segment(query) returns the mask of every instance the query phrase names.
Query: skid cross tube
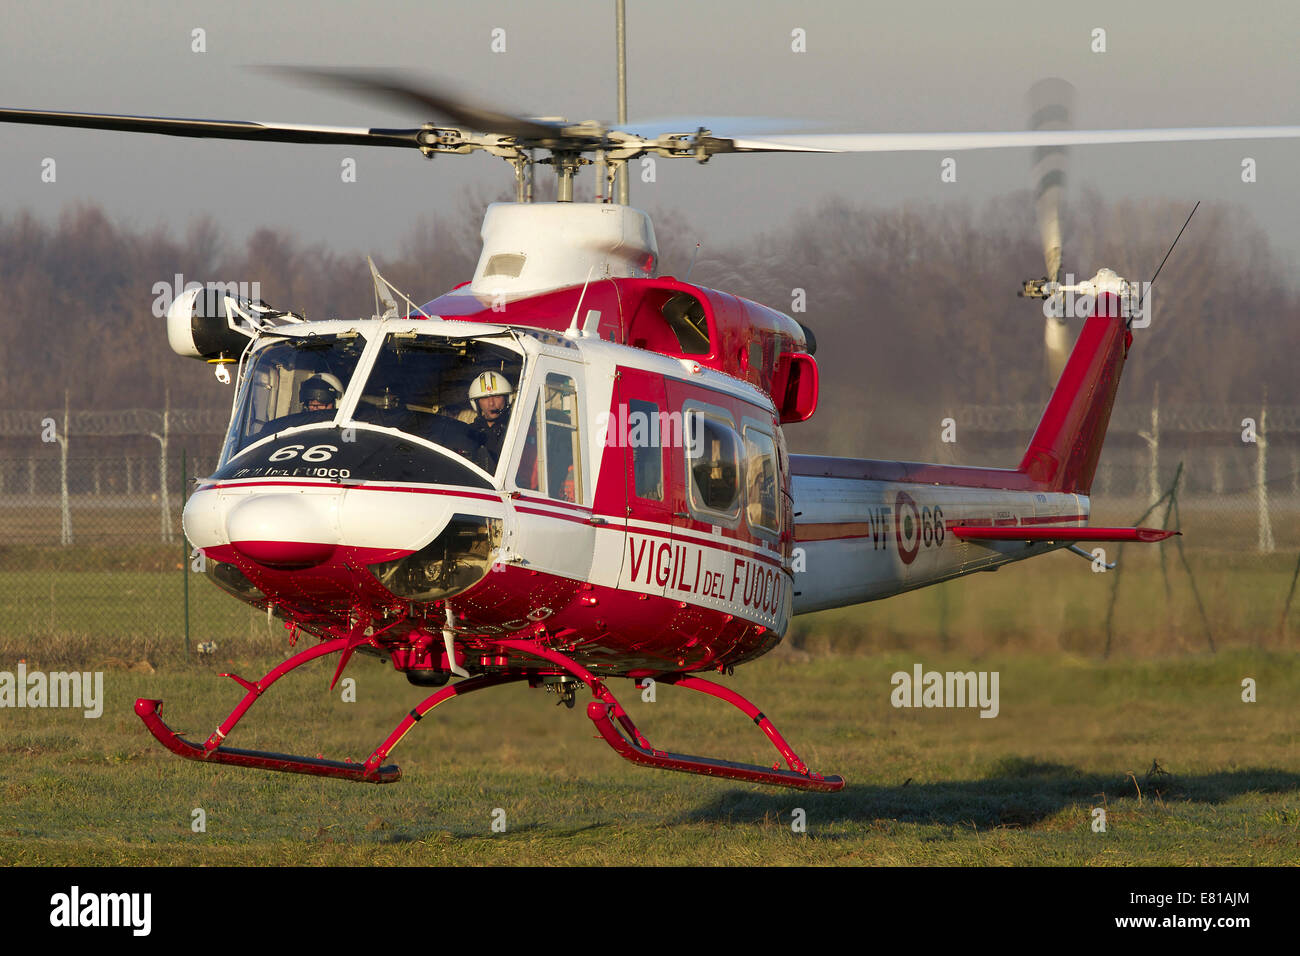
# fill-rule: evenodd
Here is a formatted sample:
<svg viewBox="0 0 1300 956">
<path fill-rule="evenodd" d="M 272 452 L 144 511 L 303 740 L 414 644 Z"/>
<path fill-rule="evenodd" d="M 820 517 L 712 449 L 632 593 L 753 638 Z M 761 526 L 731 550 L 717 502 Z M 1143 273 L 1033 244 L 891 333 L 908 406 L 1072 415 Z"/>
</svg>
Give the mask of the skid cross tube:
<svg viewBox="0 0 1300 956">
<path fill-rule="evenodd" d="M 365 763 L 366 773 L 381 772 L 380 765 L 390 752 L 427 713 L 447 700 L 493 686 L 528 679 L 526 674 L 500 674 L 479 676 L 460 681 L 433 694 L 410 711 L 389 736 L 372 754 Z"/>
<path fill-rule="evenodd" d="M 744 713 L 765 733 L 786 761 L 790 769 L 800 774 L 808 775 L 810 771 L 777 730 L 768 718 L 751 702 L 739 694 L 725 687 L 703 678 L 682 675 L 664 678 L 661 682 L 702 692 L 731 704 Z"/>
<path fill-rule="evenodd" d="M 346 650 L 353 639 L 348 637 L 330 640 L 296 654 L 276 667 L 254 685 L 234 674 L 226 673 L 219 676 L 230 677 L 247 690 L 246 695 L 221 725 L 209 737 L 203 747 L 209 751 L 215 751 L 248 710 L 273 683 L 292 670 L 311 660 L 341 650 Z"/>
<path fill-rule="evenodd" d="M 701 678 L 682 676 L 661 678 L 663 682 L 702 692 L 732 704 L 746 714 L 761 728 L 785 759 L 790 769 L 781 771 L 778 764 L 771 768 L 657 750 L 643 736 L 603 681 L 574 661 L 533 641 L 506 640 L 494 642 L 499 646 L 540 658 L 558 666 L 586 683 L 596 699 L 588 704 L 587 713 L 603 739 L 621 756 L 638 765 L 806 790 L 834 792 L 843 789 L 845 781 L 838 775 L 825 776 L 810 772 L 763 713 L 754 705 L 738 693 Z"/>
<path fill-rule="evenodd" d="M 135 711 L 156 739 L 174 753 L 185 758 L 212 763 L 330 777 L 377 784 L 395 782 L 402 776 L 397 765 L 383 765 L 384 759 L 421 718 L 446 700 L 492 686 L 528 679 L 526 674 L 485 675 L 458 682 L 435 693 L 413 708 L 364 764 L 233 748 L 223 746 L 225 738 L 249 709 L 276 680 L 308 661 L 339 651 L 343 652 L 342 658 L 357 645 L 356 634 L 324 642 L 293 656 L 276 667 L 260 681 L 253 683 L 232 674 L 226 674 L 246 689 L 246 695 L 226 719 L 202 746 L 189 741 L 166 725 L 160 716 L 161 700 L 141 698 L 135 702 Z"/>
</svg>

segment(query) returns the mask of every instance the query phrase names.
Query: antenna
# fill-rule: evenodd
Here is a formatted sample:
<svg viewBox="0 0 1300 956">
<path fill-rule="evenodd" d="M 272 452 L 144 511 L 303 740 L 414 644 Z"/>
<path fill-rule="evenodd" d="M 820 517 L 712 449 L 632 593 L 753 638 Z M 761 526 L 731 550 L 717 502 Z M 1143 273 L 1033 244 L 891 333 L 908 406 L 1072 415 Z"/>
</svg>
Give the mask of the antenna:
<svg viewBox="0 0 1300 956">
<path fill-rule="evenodd" d="M 378 272 L 371 256 L 366 256 L 374 286 L 376 301 L 382 299 L 388 310 L 382 315 L 379 314 L 377 304 L 375 318 L 400 318 L 398 303 L 393 299 L 393 294 L 399 296 L 406 304 L 408 308 L 408 318 L 412 313 L 417 312 L 426 319 L 433 318 L 400 290 Z"/>
<path fill-rule="evenodd" d="M 688 282 L 701 246 L 701 242 L 697 242 L 694 252 L 693 252 L 691 261 L 686 274 L 682 282 Z"/>
<path fill-rule="evenodd" d="M 1197 201 L 1188 217 L 1153 276 L 1152 280 L 1148 283 L 1139 300 L 1138 306 L 1136 311 L 1140 312 L 1146 295 L 1150 291 L 1177 243 L 1200 205 L 1200 201 Z"/>
<path fill-rule="evenodd" d="M 583 300 L 595 265 L 593 264 L 588 271 L 587 277 L 585 281 L 569 327 L 566 331 L 566 335 L 573 336 L 580 334 L 578 323 L 578 318 L 580 313 Z"/>
<path fill-rule="evenodd" d="M 625 0 L 616 0 L 617 81 L 618 94 L 618 122 L 622 128 L 627 122 L 627 82 L 626 59 L 626 17 Z M 624 205 L 630 205 L 630 188 L 626 158 L 619 165 L 617 171 L 618 203 Z"/>
</svg>

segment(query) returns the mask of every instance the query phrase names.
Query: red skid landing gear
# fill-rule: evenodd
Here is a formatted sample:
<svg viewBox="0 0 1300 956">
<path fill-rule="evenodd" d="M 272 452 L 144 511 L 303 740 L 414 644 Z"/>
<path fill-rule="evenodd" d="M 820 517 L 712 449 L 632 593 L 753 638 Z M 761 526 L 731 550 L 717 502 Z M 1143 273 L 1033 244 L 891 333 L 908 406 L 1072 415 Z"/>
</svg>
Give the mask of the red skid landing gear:
<svg viewBox="0 0 1300 956">
<path fill-rule="evenodd" d="M 395 782 L 401 778 L 401 770 L 395 765 L 381 766 L 382 762 L 392 748 L 426 712 L 448 699 L 501 683 L 525 679 L 523 675 L 483 676 L 462 681 L 433 695 L 415 707 L 364 764 L 233 748 L 223 746 L 224 740 L 245 713 L 276 680 L 308 661 L 338 651 L 346 653 L 359 642 L 354 636 L 327 641 L 293 656 L 276 667 L 255 684 L 232 674 L 226 674 L 247 690 L 246 696 L 202 746 L 185 739 L 166 725 L 158 713 L 163 701 L 144 698 L 136 700 L 135 710 L 152 734 L 173 753 L 185 758 L 211 763 L 331 777 L 378 784 Z"/>
<path fill-rule="evenodd" d="M 379 768 L 373 775 L 367 775 L 368 767 L 355 763 L 222 747 L 208 750 L 185 739 L 167 726 L 157 712 L 163 701 L 141 698 L 136 701 L 135 710 L 155 737 L 174 753 L 182 757 L 213 763 L 248 767 L 267 770 L 302 773 L 378 783 L 396 782 L 401 777 L 400 769 L 395 765 Z"/>
<path fill-rule="evenodd" d="M 602 737 L 621 756 L 638 765 L 813 791 L 838 792 L 846 785 L 844 779 L 837 775 L 825 776 L 811 772 L 763 713 L 744 697 L 729 689 L 701 678 L 685 676 L 663 678 L 662 682 L 706 693 L 732 704 L 746 714 L 763 730 L 786 761 L 789 769 L 781 770 L 778 763 L 771 768 L 656 750 L 640 732 L 602 680 L 575 662 L 533 641 L 497 641 L 499 646 L 516 650 L 556 664 L 587 684 L 596 699 L 588 704 L 587 713 Z"/>
<path fill-rule="evenodd" d="M 329 640 L 289 658 L 256 683 L 226 674 L 247 690 L 244 698 L 201 747 L 170 729 L 159 716 L 160 700 L 140 698 L 134 708 L 152 734 L 167 748 L 181 757 L 212 763 L 339 778 L 372 783 L 391 783 L 401 778 L 398 766 L 382 764 L 391 751 L 430 710 L 454 697 L 501 684 L 530 679 L 527 673 L 491 674 L 466 679 L 438 691 L 413 708 L 363 764 L 225 747 L 223 742 L 246 712 L 275 681 L 300 665 L 337 651 L 346 653 L 358 644 L 357 636 Z M 640 765 L 807 790 L 839 792 L 844 786 L 843 778 L 812 773 L 765 716 L 754 705 L 734 691 L 700 678 L 684 676 L 662 678 L 663 682 L 706 693 L 735 705 L 762 729 L 787 762 L 788 769 L 771 768 L 659 751 L 643 736 L 603 681 L 574 661 L 533 641 L 500 641 L 498 645 L 543 660 L 587 683 L 596 699 L 588 707 L 588 715 L 606 742 L 624 758 Z"/>
<path fill-rule="evenodd" d="M 167 726 L 157 713 L 163 701 L 143 698 L 136 700 L 135 710 L 152 734 L 172 752 L 182 757 L 213 763 L 382 783 L 394 782 L 400 778 L 400 770 L 395 766 L 379 768 L 367 777 L 367 767 L 356 763 L 221 747 L 222 742 L 247 711 L 273 683 L 293 669 L 316 658 L 338 651 L 345 651 L 356 641 L 351 638 L 337 638 L 308 649 L 284 661 L 255 684 L 232 674 L 226 674 L 247 690 L 246 696 L 201 747 L 187 740 Z"/>
</svg>

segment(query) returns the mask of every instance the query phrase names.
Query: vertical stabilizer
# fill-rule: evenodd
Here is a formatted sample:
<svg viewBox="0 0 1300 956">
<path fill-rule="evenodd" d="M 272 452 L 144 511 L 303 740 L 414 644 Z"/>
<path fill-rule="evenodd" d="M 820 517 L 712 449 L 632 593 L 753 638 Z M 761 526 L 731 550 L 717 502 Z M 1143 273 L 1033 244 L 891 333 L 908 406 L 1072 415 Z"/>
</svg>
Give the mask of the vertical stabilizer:
<svg viewBox="0 0 1300 956">
<path fill-rule="evenodd" d="M 1046 490 L 1089 494 L 1126 356 L 1132 337 L 1122 316 L 1119 296 L 1103 292 L 1097 298 L 1093 316 L 1086 321 L 1018 469 Z"/>
</svg>

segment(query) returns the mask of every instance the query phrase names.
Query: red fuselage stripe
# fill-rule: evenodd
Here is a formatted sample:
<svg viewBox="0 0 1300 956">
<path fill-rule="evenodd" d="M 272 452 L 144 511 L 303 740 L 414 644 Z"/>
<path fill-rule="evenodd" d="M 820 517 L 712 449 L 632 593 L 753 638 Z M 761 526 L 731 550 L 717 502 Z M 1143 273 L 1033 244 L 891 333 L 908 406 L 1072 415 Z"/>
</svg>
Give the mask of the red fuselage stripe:
<svg viewBox="0 0 1300 956">
<path fill-rule="evenodd" d="M 515 506 L 516 513 L 534 515 L 591 526 L 591 518 L 563 514 L 555 512 L 531 508 Z"/>
<path fill-rule="evenodd" d="M 843 523 L 829 523 L 797 525 L 795 529 L 796 540 L 801 542 L 870 537 L 871 527 L 868 523 L 850 522 Z"/>
<path fill-rule="evenodd" d="M 808 542 L 859 539 L 871 537 L 870 524 L 858 522 L 843 522 L 841 523 L 824 523 L 797 525 L 795 529 L 797 542 L 802 543 Z M 1086 520 L 1084 515 L 1064 515 L 1060 516 L 1025 517 L 1019 519 L 1020 525 L 1030 525 L 1070 523 Z M 988 525 L 1002 527 L 1016 527 L 1016 519 L 1000 519 L 994 520 L 982 518 L 953 520 L 947 523 L 950 530 L 963 524 L 978 525 Z"/>
<path fill-rule="evenodd" d="M 348 490 L 390 492 L 439 495 L 461 497 L 497 502 L 501 501 L 501 496 L 469 491 L 444 489 L 391 486 L 337 482 L 252 481 L 244 482 L 229 481 L 206 486 L 202 490 L 234 489 L 256 487 L 296 487 L 341 488 Z"/>
<path fill-rule="evenodd" d="M 587 506 L 547 499 L 521 495 L 516 498 L 511 498 L 514 500 L 544 505 L 557 508 L 575 510 L 587 513 L 591 513 L 592 509 Z"/>
</svg>

